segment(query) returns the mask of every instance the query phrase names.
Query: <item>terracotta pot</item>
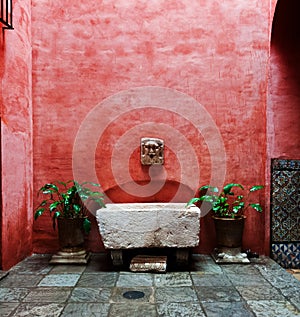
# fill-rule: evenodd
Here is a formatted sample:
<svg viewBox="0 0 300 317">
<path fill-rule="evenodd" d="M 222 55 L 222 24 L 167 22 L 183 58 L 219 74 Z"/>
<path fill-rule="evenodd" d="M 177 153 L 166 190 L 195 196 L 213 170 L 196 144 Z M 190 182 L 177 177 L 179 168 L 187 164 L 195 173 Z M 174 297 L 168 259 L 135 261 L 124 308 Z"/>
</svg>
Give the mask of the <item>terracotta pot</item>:
<svg viewBox="0 0 300 317">
<path fill-rule="evenodd" d="M 70 252 L 75 252 L 83 250 L 84 240 L 84 235 L 83 224 L 84 218 L 71 218 L 73 219 L 59 217 L 58 219 L 57 217 L 59 242 L 61 251 Z"/>
<path fill-rule="evenodd" d="M 241 247 L 242 245 L 242 240 L 243 234 L 244 224 L 246 217 L 242 216 L 238 218 L 221 218 L 214 216 L 213 217 L 215 226 L 217 241 L 217 245 L 220 247 L 225 247 L 234 248 Z"/>
</svg>

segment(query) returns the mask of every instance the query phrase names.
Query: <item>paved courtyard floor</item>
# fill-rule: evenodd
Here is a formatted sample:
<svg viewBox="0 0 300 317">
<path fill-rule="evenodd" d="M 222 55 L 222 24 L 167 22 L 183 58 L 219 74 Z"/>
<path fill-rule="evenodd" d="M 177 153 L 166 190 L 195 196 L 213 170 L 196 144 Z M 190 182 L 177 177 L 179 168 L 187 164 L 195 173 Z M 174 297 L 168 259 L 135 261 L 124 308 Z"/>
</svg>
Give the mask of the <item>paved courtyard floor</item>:
<svg viewBox="0 0 300 317">
<path fill-rule="evenodd" d="M 142 317 L 163 316 L 178 317 L 182 316 L 191 317 L 198 316 L 219 317 L 224 316 L 229 317 L 266 316 L 271 317 L 300 316 L 300 281 L 268 257 L 253 259 L 251 264 L 245 265 L 230 264 L 226 265 L 217 265 L 209 255 L 193 255 L 190 267 L 183 271 L 173 269 L 165 273 L 133 273 L 126 270 L 114 271 L 106 254 L 92 254 L 90 262 L 86 265 L 49 265 L 50 255 L 34 255 L 21 262 L 3 275 L 0 281 L 0 316 L 26 316 L 30 317 L 41 316 L 45 317 L 49 316 L 79 316 Z M 127 299 L 122 295 L 128 291 L 137 291 L 144 296 L 137 299 Z"/>
</svg>

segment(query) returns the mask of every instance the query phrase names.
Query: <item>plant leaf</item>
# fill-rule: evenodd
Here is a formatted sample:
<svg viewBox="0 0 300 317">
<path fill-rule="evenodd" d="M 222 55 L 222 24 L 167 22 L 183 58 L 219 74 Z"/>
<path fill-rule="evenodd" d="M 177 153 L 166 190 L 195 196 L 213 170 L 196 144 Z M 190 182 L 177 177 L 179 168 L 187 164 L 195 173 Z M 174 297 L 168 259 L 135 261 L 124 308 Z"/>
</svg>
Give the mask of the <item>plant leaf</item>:
<svg viewBox="0 0 300 317">
<path fill-rule="evenodd" d="M 57 181 L 58 184 L 62 185 L 66 188 L 67 187 L 67 183 L 62 181 Z"/>
<path fill-rule="evenodd" d="M 204 201 L 212 203 L 216 200 L 216 197 L 214 196 L 208 195 L 204 195 L 200 197 L 199 200 L 200 201 Z"/>
<path fill-rule="evenodd" d="M 43 206 L 47 205 L 48 201 L 49 200 L 43 200 L 39 206 Z"/>
<path fill-rule="evenodd" d="M 41 208 L 39 209 L 35 212 L 34 217 L 35 220 L 40 216 L 42 215 L 45 209 L 46 208 Z"/>
<path fill-rule="evenodd" d="M 104 204 L 103 198 L 98 198 L 93 200 L 98 203 L 100 206 L 100 207 L 105 208 L 106 208 L 105 203 Z"/>
<path fill-rule="evenodd" d="M 77 204 L 73 204 L 73 208 L 74 208 L 76 214 L 79 214 L 81 210 L 81 206 Z"/>
<path fill-rule="evenodd" d="M 56 185 L 51 183 L 49 183 L 45 184 L 43 187 L 42 186 L 40 190 L 44 191 L 51 190 L 57 192 L 59 191 L 57 186 Z"/>
<path fill-rule="evenodd" d="M 219 189 L 216 187 L 208 185 L 205 185 L 199 188 L 199 191 L 210 190 L 211 192 L 215 192 L 215 193 L 219 192 Z"/>
<path fill-rule="evenodd" d="M 244 187 L 240 184 L 235 183 L 231 183 L 226 185 L 225 185 L 223 189 L 224 194 L 226 195 L 230 194 L 228 195 L 232 195 L 235 193 L 231 192 L 231 190 L 233 187 L 238 187 L 242 189 L 244 189 Z"/>
<path fill-rule="evenodd" d="M 252 203 L 248 205 L 250 206 L 254 209 L 259 212 L 262 212 L 262 208 L 260 204 L 258 203 Z"/>
<path fill-rule="evenodd" d="M 233 207 L 233 212 L 236 214 L 241 210 L 243 209 L 245 204 L 243 203 L 245 202 L 240 202 L 238 205 L 234 206 Z"/>
<path fill-rule="evenodd" d="M 86 234 L 88 234 L 90 232 L 91 228 L 91 223 L 89 219 L 87 218 L 85 218 L 83 222 L 83 228 Z"/>
<path fill-rule="evenodd" d="M 49 209 L 51 213 L 53 211 L 58 208 L 56 207 L 61 204 L 61 201 L 55 201 L 57 202 L 52 202 L 54 203 L 50 204 Z"/>
<path fill-rule="evenodd" d="M 52 218 L 53 224 L 53 228 L 55 231 L 56 225 L 56 219 L 60 216 L 60 212 L 58 211 L 56 211 L 53 216 Z"/>
<path fill-rule="evenodd" d="M 188 201 L 186 206 L 189 206 L 196 203 L 200 201 L 200 198 L 193 198 Z"/>
<path fill-rule="evenodd" d="M 249 191 L 252 192 L 259 190 L 265 187 L 262 185 L 257 185 L 252 187 L 251 187 Z"/>
</svg>

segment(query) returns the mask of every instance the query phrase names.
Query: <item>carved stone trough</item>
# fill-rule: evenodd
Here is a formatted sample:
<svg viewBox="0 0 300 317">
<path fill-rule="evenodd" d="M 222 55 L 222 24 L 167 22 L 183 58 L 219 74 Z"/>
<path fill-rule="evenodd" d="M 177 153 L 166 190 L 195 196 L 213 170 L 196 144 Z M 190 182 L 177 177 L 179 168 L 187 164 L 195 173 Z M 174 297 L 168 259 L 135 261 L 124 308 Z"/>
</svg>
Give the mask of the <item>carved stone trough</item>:
<svg viewBox="0 0 300 317">
<path fill-rule="evenodd" d="M 178 264 L 186 264 L 188 260 L 189 248 L 198 246 L 199 242 L 200 224 L 200 209 L 194 205 L 187 207 L 185 203 L 125 203 L 121 204 L 107 204 L 106 207 L 98 210 L 96 216 L 100 232 L 105 248 L 111 251 L 111 255 L 114 265 L 123 265 L 123 250 L 143 248 L 175 248 L 176 252 L 176 260 Z"/>
</svg>

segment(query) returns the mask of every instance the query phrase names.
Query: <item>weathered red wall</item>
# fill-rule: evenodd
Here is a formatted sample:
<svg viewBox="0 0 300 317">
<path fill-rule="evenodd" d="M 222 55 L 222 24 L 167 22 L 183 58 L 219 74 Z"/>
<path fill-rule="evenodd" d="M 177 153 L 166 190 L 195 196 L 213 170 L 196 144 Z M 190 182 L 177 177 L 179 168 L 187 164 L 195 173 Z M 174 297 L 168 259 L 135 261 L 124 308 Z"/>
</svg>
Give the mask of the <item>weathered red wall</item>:
<svg viewBox="0 0 300 317">
<path fill-rule="evenodd" d="M 226 154 L 213 164 L 226 167 L 226 182 L 236 181 L 245 184 L 264 183 L 266 158 L 266 96 L 271 13 L 269 1 L 240 1 L 236 0 L 216 1 L 203 0 L 199 1 L 109 1 L 105 2 L 65 1 L 63 8 L 59 2 L 34 0 L 32 4 L 33 68 L 34 169 L 34 192 L 47 181 L 72 179 L 72 150 L 78 132 L 83 125 L 93 125 L 90 136 L 80 139 L 87 151 L 96 150 L 86 155 L 91 158 L 99 181 L 112 200 L 140 200 L 140 196 L 130 197 L 122 192 L 118 183 L 114 181 L 111 168 L 114 145 L 127 132 L 140 124 L 148 123 L 150 136 L 160 137 L 161 133 L 156 124 L 162 122 L 186 138 L 186 142 L 194 148 L 201 172 L 193 176 L 198 182 L 191 191 L 196 191 L 199 185 L 209 182 L 212 172 L 212 160 L 219 155 L 218 148 L 207 149 L 207 142 L 213 145 L 213 140 L 209 140 L 209 132 L 215 133 L 213 125 L 193 126 L 193 119 L 198 120 L 206 114 L 213 119 L 222 138 Z M 145 198 L 145 200 L 161 200 L 177 186 L 180 176 L 179 167 L 188 174 L 193 153 L 185 152 L 180 154 L 170 137 L 171 147 L 166 144 L 166 162 L 167 182 L 164 194 Z M 49 217 L 45 215 L 34 224 L 34 251 L 39 252 L 52 252 L 57 250 L 56 233 L 52 231 Z M 264 252 L 265 230 L 264 218 L 252 212 L 248 217 L 245 233 L 244 246 L 258 252 Z M 127 160 L 117 162 L 132 173 L 133 179 L 143 184 L 149 180 L 147 169 L 140 166 L 138 158 L 139 136 L 145 131 L 137 127 L 136 143 L 128 137 Z M 214 246 L 214 237 L 211 220 L 204 216 L 201 226 L 201 243 L 196 252 L 209 252 Z M 166 97 L 170 91 L 170 99 L 180 94 L 186 102 L 166 111 L 165 104 L 157 105 L 165 88 Z M 93 251 L 102 249 L 95 222 L 88 243 Z M 136 94 L 136 87 L 158 87 L 146 100 Z M 84 121 L 95 108 L 99 110 L 94 120 Z M 92 163 L 81 157 L 83 165 Z M 94 140 L 94 131 L 100 134 L 98 139 Z M 112 112 L 119 109 L 119 115 L 112 116 Z M 198 107 L 192 104 L 191 99 L 199 103 Z M 101 124 L 106 128 L 100 133 Z"/>
<path fill-rule="evenodd" d="M 0 58 L 2 66 L 0 76 L 2 80 L 2 106 L 1 138 L 2 170 L 2 219 L 1 253 L 2 261 L 1 265 L 4 270 L 9 268 L 31 253 L 32 249 L 32 174 L 32 114 L 31 91 L 31 15 L 30 0 L 14 1 L 14 30 L 7 30 L 0 34 L 1 40 Z"/>
</svg>

